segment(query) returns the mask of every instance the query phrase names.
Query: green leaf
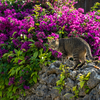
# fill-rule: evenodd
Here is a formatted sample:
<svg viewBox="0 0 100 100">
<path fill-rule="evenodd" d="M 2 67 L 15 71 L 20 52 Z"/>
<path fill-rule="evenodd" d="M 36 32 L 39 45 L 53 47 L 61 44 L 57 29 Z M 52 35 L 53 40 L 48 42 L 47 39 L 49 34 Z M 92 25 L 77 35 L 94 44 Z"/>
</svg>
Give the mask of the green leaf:
<svg viewBox="0 0 100 100">
<path fill-rule="evenodd" d="M 55 83 L 57 83 L 57 86 L 61 84 L 62 83 L 61 80 L 59 80 Z"/>
<path fill-rule="evenodd" d="M 63 76 L 61 76 L 60 80 L 63 81 L 65 77 Z"/>
<path fill-rule="evenodd" d="M 28 65 L 25 67 L 30 69 L 31 72 L 32 68 L 29 66 L 31 65 Z"/>
<path fill-rule="evenodd" d="M 89 77 L 85 77 L 84 80 L 89 80 Z"/>
<path fill-rule="evenodd" d="M 0 97 L 2 97 L 2 91 L 0 91 Z"/>
<path fill-rule="evenodd" d="M 33 79 L 30 79 L 29 81 L 30 85 L 33 81 Z"/>
<path fill-rule="evenodd" d="M 84 79 L 84 75 L 81 75 L 78 80 L 82 81 Z"/>
<path fill-rule="evenodd" d="M 51 57 L 52 53 L 53 52 L 49 52 L 47 56 L 47 57 Z"/>
<path fill-rule="evenodd" d="M 37 82 L 37 77 L 35 76 L 33 76 L 33 80 L 36 84 Z"/>
<path fill-rule="evenodd" d="M 16 49 L 14 49 L 14 50 L 17 55 L 18 50 Z"/>
<path fill-rule="evenodd" d="M 86 95 L 90 90 L 91 89 L 88 89 L 85 91 Z"/>
<path fill-rule="evenodd" d="M 11 98 L 12 96 L 12 92 L 8 92 L 7 95 L 8 98 Z"/>
<path fill-rule="evenodd" d="M 2 84 L 1 89 L 4 89 L 5 85 L 3 85 Z"/>
<path fill-rule="evenodd" d="M 34 43 L 35 41 L 31 39 L 27 40 L 30 41 Z"/>
<path fill-rule="evenodd" d="M 25 90 L 23 93 L 24 96 L 26 96 Z"/>
<path fill-rule="evenodd" d="M 13 76 L 16 72 L 16 70 L 13 70 L 10 75 L 11 76 Z"/>
<path fill-rule="evenodd" d="M 18 32 L 15 31 L 12 36 L 13 36 Z"/>
<path fill-rule="evenodd" d="M 39 23 L 35 23 L 35 25 L 39 26 L 40 24 Z"/>
<path fill-rule="evenodd" d="M 74 86 L 73 89 L 73 91 L 76 91 L 77 90 L 77 86 Z"/>
<path fill-rule="evenodd" d="M 36 59 L 38 55 L 38 51 L 36 51 L 33 55 L 34 58 Z"/>
<path fill-rule="evenodd" d="M 15 68 L 14 66 L 13 69 L 12 67 L 8 73 L 9 74 L 16 69 Z"/>
<path fill-rule="evenodd" d="M 42 48 L 39 50 L 40 52 L 41 55 L 43 51 L 43 48 Z"/>
<path fill-rule="evenodd" d="M 43 63 L 45 64 L 46 67 L 48 63 L 48 62 Z"/>
<path fill-rule="evenodd" d="M 81 81 L 80 84 L 81 89 L 84 85 L 86 83 L 84 82 L 86 81 Z"/>
<path fill-rule="evenodd" d="M 27 37 L 24 33 L 24 39 L 27 40 Z"/>
<path fill-rule="evenodd" d="M 22 68 L 18 67 L 16 70 L 16 75 L 18 72 L 18 71 Z"/>
<path fill-rule="evenodd" d="M 17 63 L 18 63 L 19 58 L 17 57 L 13 59 L 14 61 L 12 62 Z"/>
<path fill-rule="evenodd" d="M 25 62 L 25 60 L 23 60 L 18 64 L 24 64 Z"/>
<path fill-rule="evenodd" d="M 32 78 L 33 75 L 37 75 L 37 72 L 33 72 L 31 75 Z"/>
<path fill-rule="evenodd" d="M 9 92 L 12 91 L 13 86 L 12 84 L 9 88 L 8 86 L 8 90 Z"/>
<path fill-rule="evenodd" d="M 55 87 L 55 89 L 59 90 L 59 93 L 61 93 L 61 87 Z"/>
<path fill-rule="evenodd" d="M 5 81 L 5 85 L 8 85 L 9 82 L 10 81 L 6 79 Z"/>
<path fill-rule="evenodd" d="M 32 31 L 30 30 L 36 29 L 34 27 L 30 27 L 28 30 L 28 33 Z"/>
<path fill-rule="evenodd" d="M 2 57 L 7 57 L 8 55 L 8 53 L 5 53 L 5 55 L 4 53 Z"/>
<path fill-rule="evenodd" d="M 85 76 L 87 77 L 90 77 L 91 72 L 87 72 L 89 73 Z"/>
<path fill-rule="evenodd" d="M 14 94 L 15 93 L 18 87 L 15 87 L 14 85 L 13 90 Z"/>
</svg>

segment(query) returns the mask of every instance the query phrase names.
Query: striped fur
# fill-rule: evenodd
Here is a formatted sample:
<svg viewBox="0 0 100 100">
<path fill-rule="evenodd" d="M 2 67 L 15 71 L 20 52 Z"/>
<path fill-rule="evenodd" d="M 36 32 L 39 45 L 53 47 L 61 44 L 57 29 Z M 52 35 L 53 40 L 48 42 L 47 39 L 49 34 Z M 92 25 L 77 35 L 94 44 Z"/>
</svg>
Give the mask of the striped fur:
<svg viewBox="0 0 100 100">
<path fill-rule="evenodd" d="M 69 38 L 63 38 L 55 40 L 54 39 L 50 40 L 48 40 L 49 44 L 49 48 L 56 50 L 60 52 L 62 52 L 63 56 L 62 54 L 62 61 L 64 62 L 65 57 L 67 60 L 69 57 L 73 57 L 74 65 L 75 63 L 74 69 L 76 69 L 76 67 L 81 67 L 85 64 L 86 59 L 86 55 L 87 55 L 89 59 L 93 61 L 94 60 L 95 60 L 92 55 L 91 53 L 91 49 L 89 45 L 84 39 L 77 37 L 73 37 Z M 78 66 L 78 65 L 80 62 L 81 60 L 81 64 Z"/>
</svg>

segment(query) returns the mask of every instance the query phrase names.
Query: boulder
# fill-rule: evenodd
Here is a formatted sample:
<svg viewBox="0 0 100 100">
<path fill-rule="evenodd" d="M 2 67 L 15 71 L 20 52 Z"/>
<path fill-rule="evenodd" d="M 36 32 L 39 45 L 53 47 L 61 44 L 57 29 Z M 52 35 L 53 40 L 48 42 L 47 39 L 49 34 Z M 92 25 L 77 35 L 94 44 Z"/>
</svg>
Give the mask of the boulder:
<svg viewBox="0 0 100 100">
<path fill-rule="evenodd" d="M 73 71 L 71 70 L 73 66 L 73 62 L 69 60 L 67 60 L 65 66 L 65 67 L 69 67 L 69 69 L 65 69 L 65 74 L 67 74 L 65 80 L 64 78 L 65 84 L 60 94 L 56 88 L 55 90 L 56 84 L 56 82 L 60 79 L 60 75 L 62 72 L 59 68 L 61 61 L 57 61 L 53 63 L 49 66 L 42 66 L 42 70 L 39 73 L 38 83 L 34 84 L 30 89 L 25 91 L 26 95 L 27 96 L 23 96 L 23 94 L 20 94 L 20 98 L 17 100 L 100 100 L 100 70 L 94 67 L 96 63 L 90 62 L 92 63 L 88 63 L 81 68 Z M 79 78 L 81 75 L 85 75 L 89 72 L 91 72 L 89 80 L 86 81 L 85 86 L 89 87 L 90 88 L 88 94 L 85 93 L 86 89 L 87 88 L 80 88 L 80 83 Z M 76 85 L 77 89 L 80 89 L 78 96 L 78 98 L 75 97 L 75 91 L 73 91 L 73 87 L 75 87 Z M 100 67 L 100 63 L 97 63 L 97 66 Z"/>
</svg>

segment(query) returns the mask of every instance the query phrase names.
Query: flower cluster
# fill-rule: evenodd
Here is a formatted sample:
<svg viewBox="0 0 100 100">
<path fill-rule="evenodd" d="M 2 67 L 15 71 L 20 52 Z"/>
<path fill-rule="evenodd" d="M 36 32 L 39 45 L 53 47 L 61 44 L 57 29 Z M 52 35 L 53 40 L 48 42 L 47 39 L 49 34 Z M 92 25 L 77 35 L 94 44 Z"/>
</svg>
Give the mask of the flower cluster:
<svg viewBox="0 0 100 100">
<path fill-rule="evenodd" d="M 23 82 L 25 82 L 25 81 L 22 76 L 21 76 L 19 81 L 21 85 Z"/>
<path fill-rule="evenodd" d="M 38 39 L 42 39 L 46 38 L 45 33 L 43 32 L 39 32 L 36 34 L 37 38 Z"/>
<path fill-rule="evenodd" d="M 59 36 L 59 35 L 54 33 L 50 33 L 52 34 L 47 36 L 50 37 L 54 37 L 55 40 L 60 37 Z"/>
<path fill-rule="evenodd" d="M 21 50 L 27 51 L 30 47 L 30 46 L 28 45 L 32 43 L 28 41 L 25 41 L 21 46 Z"/>
<path fill-rule="evenodd" d="M 8 85 L 10 85 L 14 84 L 14 82 L 15 78 L 13 77 L 8 79 L 10 80 L 9 81 Z"/>
<path fill-rule="evenodd" d="M 24 85 L 24 89 L 29 89 L 29 86 Z"/>
<path fill-rule="evenodd" d="M 57 52 L 56 50 L 49 49 L 52 53 L 53 56 L 57 58 L 61 58 L 62 57 L 62 53 L 61 52 Z"/>
</svg>

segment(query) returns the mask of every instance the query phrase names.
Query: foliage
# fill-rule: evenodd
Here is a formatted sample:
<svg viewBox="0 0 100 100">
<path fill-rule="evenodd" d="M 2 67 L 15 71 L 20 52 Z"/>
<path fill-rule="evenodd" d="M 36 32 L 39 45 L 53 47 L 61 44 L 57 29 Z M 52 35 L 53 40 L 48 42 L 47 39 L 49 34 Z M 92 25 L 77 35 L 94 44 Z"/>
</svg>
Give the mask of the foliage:
<svg viewBox="0 0 100 100">
<path fill-rule="evenodd" d="M 88 81 L 90 76 L 90 72 L 88 72 L 87 75 L 80 75 L 78 79 L 79 81 L 79 88 L 78 86 L 74 86 L 73 89 L 74 93 L 75 93 L 74 97 L 78 98 L 78 95 L 81 89 L 84 88 L 86 89 L 85 93 L 88 93 L 90 90 L 88 86 L 86 85 L 85 85 L 87 81 Z"/>
<path fill-rule="evenodd" d="M 8 100 L 13 98 L 14 99 L 18 98 L 18 94 L 16 94 L 17 91 L 21 89 L 23 94 L 25 89 L 29 89 L 31 86 L 37 82 L 38 74 L 39 69 L 40 71 L 40 65 L 42 64 L 47 65 L 49 64 L 51 59 L 57 58 L 61 58 L 62 54 L 59 52 L 49 49 L 48 50 L 48 46 L 47 37 L 54 37 L 55 39 L 63 37 L 66 37 L 79 36 L 85 39 L 90 45 L 91 46 L 93 55 L 98 55 L 96 56 L 100 57 L 100 35 L 99 31 L 100 29 L 99 24 L 100 26 L 100 21 L 99 10 L 98 12 L 94 11 L 83 15 L 84 9 L 81 8 L 77 9 L 74 8 L 74 4 L 77 3 L 73 1 L 63 2 L 59 2 L 59 5 L 55 5 L 57 4 L 57 2 L 52 5 L 48 1 L 44 8 L 44 6 L 38 3 L 38 5 L 34 5 L 34 3 L 30 0 L 28 0 L 32 2 L 30 2 L 22 0 L 17 0 L 15 3 L 15 0 L 0 0 L 0 79 L 1 77 L 0 84 L 0 92 L 1 100 Z M 61 82 L 63 82 L 62 87 L 64 84 L 64 69 L 61 78 Z M 57 85 L 60 85 L 59 81 Z"/>
<path fill-rule="evenodd" d="M 45 65 L 49 64 L 48 60 L 50 60 L 51 52 L 48 52 L 48 49 L 45 53 L 43 50 L 43 48 L 39 49 L 36 47 L 33 40 L 31 40 L 27 41 L 28 42 L 33 42 L 29 45 L 30 47 L 26 52 L 26 49 L 19 50 L 15 49 L 14 50 L 4 54 L 2 57 L 2 59 L 0 61 L 1 66 L 0 67 L 0 73 L 2 73 L 1 78 L 1 86 L 0 91 L 1 89 L 1 95 L 0 95 L 2 98 L 1 100 L 7 99 L 6 100 L 14 98 L 16 98 L 19 96 L 16 96 L 16 92 L 19 88 L 20 89 L 23 91 L 25 89 L 29 89 L 31 85 L 35 84 L 36 82 L 37 84 L 38 73 L 40 69 L 40 65 L 39 67 L 40 63 L 41 65 L 45 64 Z M 26 41 L 24 42 L 25 43 L 26 43 Z"/>
<path fill-rule="evenodd" d="M 98 3 L 97 1 L 92 8 L 91 6 L 91 11 L 96 11 L 97 9 L 100 5 L 99 1 Z"/>
<path fill-rule="evenodd" d="M 61 64 L 59 68 L 62 72 L 61 71 L 60 78 L 56 83 L 56 87 L 57 86 L 55 89 L 59 90 L 59 93 L 61 93 L 61 90 L 62 92 L 64 85 L 65 87 L 65 78 L 69 77 L 69 74 L 67 66 L 66 68 L 65 65 Z"/>
</svg>

